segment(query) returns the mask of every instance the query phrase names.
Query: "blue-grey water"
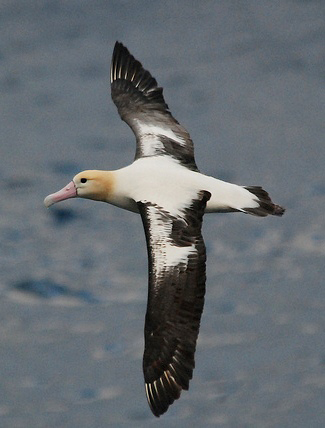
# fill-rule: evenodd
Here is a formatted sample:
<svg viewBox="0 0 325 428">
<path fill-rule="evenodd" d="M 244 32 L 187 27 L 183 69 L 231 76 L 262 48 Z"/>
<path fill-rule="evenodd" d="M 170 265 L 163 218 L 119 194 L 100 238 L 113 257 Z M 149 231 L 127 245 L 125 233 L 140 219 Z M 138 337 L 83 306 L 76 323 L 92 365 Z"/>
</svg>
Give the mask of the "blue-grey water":
<svg viewBox="0 0 325 428">
<path fill-rule="evenodd" d="M 274 428 L 316 428 L 325 426 L 325 291 L 324 282 L 325 246 L 325 183 L 324 98 L 325 58 L 324 2 L 303 0 L 198 1 L 2 0 L 0 4 L 0 254 L 0 426 L 6 428 L 171 427 Z M 121 40 L 165 88 L 163 93 L 175 117 L 189 130 L 195 143 L 197 162 L 201 171 L 243 185 L 261 185 L 269 191 L 275 202 L 288 208 L 284 217 L 260 219 L 239 214 L 205 215 L 204 232 L 208 257 L 206 302 L 196 356 L 196 367 L 190 387 L 159 421 L 152 416 L 145 400 L 142 371 L 143 329 L 147 292 L 147 259 L 144 235 L 140 217 L 107 205 L 84 200 L 69 200 L 46 211 L 43 197 L 67 184 L 76 172 L 85 169 L 115 169 L 126 165 L 133 160 L 135 147 L 133 134 L 120 119 L 110 98 L 109 67 L 114 41 Z"/>
</svg>

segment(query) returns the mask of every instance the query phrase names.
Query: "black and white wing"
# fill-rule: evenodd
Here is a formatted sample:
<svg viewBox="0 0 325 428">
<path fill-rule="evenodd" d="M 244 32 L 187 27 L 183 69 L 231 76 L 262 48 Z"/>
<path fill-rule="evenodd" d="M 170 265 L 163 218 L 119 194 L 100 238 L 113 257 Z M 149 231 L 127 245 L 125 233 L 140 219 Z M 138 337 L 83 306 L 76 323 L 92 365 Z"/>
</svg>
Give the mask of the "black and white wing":
<svg viewBox="0 0 325 428">
<path fill-rule="evenodd" d="M 169 155 L 188 168 L 197 171 L 197 167 L 194 158 L 194 152 L 193 143 L 188 133 L 172 116 L 164 99 L 162 87 L 158 87 L 156 80 L 151 75 L 129 52 L 127 48 L 117 41 L 113 53 L 111 68 L 111 90 L 112 98 L 122 119 L 131 127 L 136 137 L 137 145 L 135 158 L 164 155 Z"/>
<path fill-rule="evenodd" d="M 143 367 L 147 397 L 151 410 L 157 417 L 166 412 L 170 404 L 179 397 L 182 389 L 188 389 L 194 366 L 194 356 L 204 302 L 206 275 L 205 271 L 206 253 L 204 242 L 201 233 L 202 219 L 206 204 L 210 197 L 210 192 L 200 191 L 192 201 L 190 205 L 181 210 L 181 214 L 173 215 L 152 203 L 148 202 L 137 202 L 145 230 L 147 243 L 149 264 L 149 280 L 148 303 L 145 324 L 145 348 L 143 360 Z"/>
</svg>

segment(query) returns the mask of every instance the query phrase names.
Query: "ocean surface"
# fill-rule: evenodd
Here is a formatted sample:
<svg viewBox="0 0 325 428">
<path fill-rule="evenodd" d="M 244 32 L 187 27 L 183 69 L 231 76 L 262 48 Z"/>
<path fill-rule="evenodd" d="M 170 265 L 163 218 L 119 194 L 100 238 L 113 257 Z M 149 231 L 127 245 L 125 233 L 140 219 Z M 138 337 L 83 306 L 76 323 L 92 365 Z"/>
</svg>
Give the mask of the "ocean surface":
<svg viewBox="0 0 325 428">
<path fill-rule="evenodd" d="M 322 0 L 176 1 L 1 0 L 0 9 L 0 424 L 1 428 L 202 427 L 241 428 L 320 428 L 325 426 L 325 213 L 325 90 L 325 5 Z M 204 220 L 204 233 L 208 256 L 206 301 L 196 353 L 196 367 L 190 387 L 159 421 L 151 414 L 145 398 L 142 370 L 143 329 L 147 295 L 147 260 L 145 240 L 140 216 L 88 200 L 68 200 L 47 210 L 42 203 L 45 196 L 64 186 L 82 169 L 116 169 L 131 163 L 136 147 L 132 132 L 120 119 L 110 97 L 109 66 L 115 40 L 122 41 L 164 87 L 164 96 L 174 116 L 189 130 L 195 144 L 197 164 L 202 172 L 239 184 L 264 186 L 275 202 L 288 208 L 283 218 L 260 218 L 239 214 L 208 214 Z"/>
</svg>

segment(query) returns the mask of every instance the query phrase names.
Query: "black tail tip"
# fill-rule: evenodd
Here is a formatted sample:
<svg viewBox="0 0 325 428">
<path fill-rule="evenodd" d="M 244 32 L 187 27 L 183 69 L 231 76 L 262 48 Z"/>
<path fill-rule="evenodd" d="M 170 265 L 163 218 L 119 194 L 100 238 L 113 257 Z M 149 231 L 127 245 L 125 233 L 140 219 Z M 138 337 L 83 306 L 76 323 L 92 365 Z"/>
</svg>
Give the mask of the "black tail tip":
<svg viewBox="0 0 325 428">
<path fill-rule="evenodd" d="M 278 205 L 274 205 L 274 210 L 273 215 L 277 216 L 281 216 L 285 213 L 286 209 L 283 207 Z"/>
<path fill-rule="evenodd" d="M 268 215 L 281 216 L 284 214 L 285 210 L 282 206 L 274 204 L 269 195 L 262 187 L 258 186 L 248 186 L 244 188 L 257 197 L 256 198 L 255 201 L 259 203 L 259 207 L 255 208 L 245 208 L 245 211 L 253 215 L 264 217 Z"/>
</svg>

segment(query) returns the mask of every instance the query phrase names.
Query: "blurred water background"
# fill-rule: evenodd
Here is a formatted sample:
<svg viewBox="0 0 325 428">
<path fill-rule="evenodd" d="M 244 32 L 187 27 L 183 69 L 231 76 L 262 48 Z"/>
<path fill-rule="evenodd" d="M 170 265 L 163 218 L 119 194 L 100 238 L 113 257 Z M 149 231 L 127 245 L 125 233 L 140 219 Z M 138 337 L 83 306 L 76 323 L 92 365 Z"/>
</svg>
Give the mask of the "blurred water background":
<svg viewBox="0 0 325 428">
<path fill-rule="evenodd" d="M 0 244 L 1 248 L 0 303 L 0 426 L 5 428 L 100 427 L 282 427 L 313 428 L 325 426 L 324 256 L 325 246 L 324 46 L 324 1 L 300 0 L 199 1 L 2 0 L 0 4 Z M 205 215 L 204 232 L 208 257 L 206 302 L 196 356 L 196 367 L 189 391 L 158 421 L 152 415 L 145 400 L 142 370 L 143 328 L 147 294 L 147 261 L 145 240 L 140 217 L 107 205 L 84 200 L 71 200 L 46 210 L 42 203 L 45 196 L 69 183 L 74 174 L 84 169 L 115 169 L 131 163 L 135 152 L 134 136 L 118 115 L 109 95 L 109 65 L 115 40 L 121 40 L 156 78 L 174 115 L 190 132 L 196 147 L 196 160 L 201 171 L 239 184 L 263 186 L 287 211 L 284 217 L 260 219 L 239 214 Z"/>
</svg>

